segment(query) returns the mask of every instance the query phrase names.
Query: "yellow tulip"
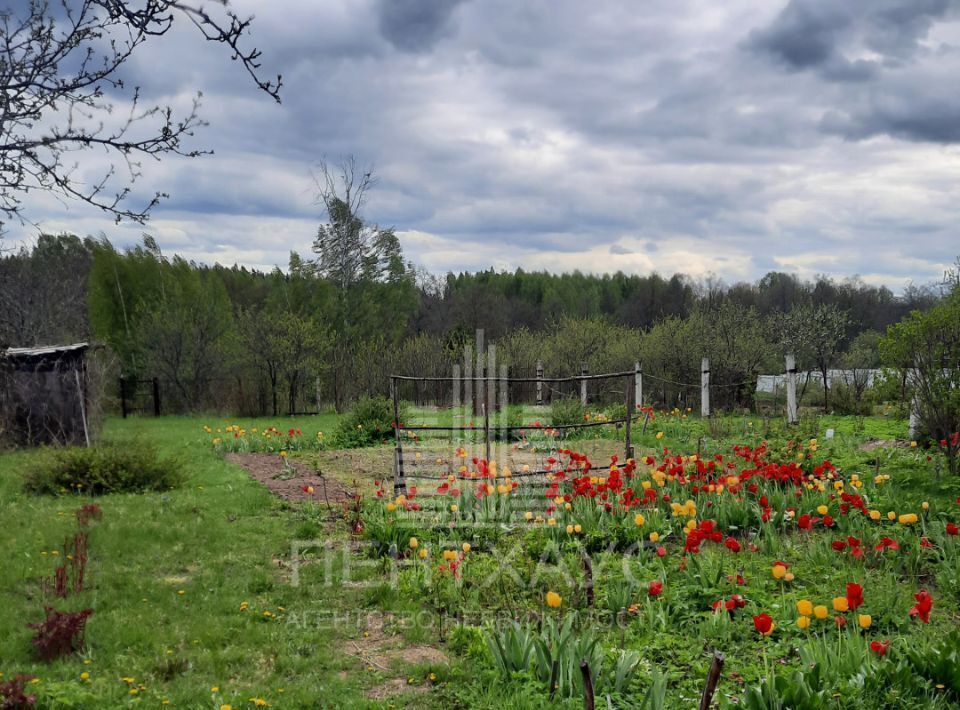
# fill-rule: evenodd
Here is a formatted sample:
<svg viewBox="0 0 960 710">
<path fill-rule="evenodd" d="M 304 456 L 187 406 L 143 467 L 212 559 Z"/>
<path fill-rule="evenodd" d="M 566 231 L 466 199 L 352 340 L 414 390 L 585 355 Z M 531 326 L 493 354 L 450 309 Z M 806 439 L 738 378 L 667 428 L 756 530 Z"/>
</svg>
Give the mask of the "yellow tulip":
<svg viewBox="0 0 960 710">
<path fill-rule="evenodd" d="M 862 614 L 858 616 L 858 622 L 859 626 L 863 629 L 868 629 L 872 624 L 872 617 L 866 614 Z"/>
<path fill-rule="evenodd" d="M 829 613 L 827 607 L 822 605 L 816 605 L 813 610 L 815 618 L 822 620 L 827 618 Z"/>
<path fill-rule="evenodd" d="M 848 611 L 849 607 L 848 601 L 846 597 L 835 597 L 832 602 L 834 610 L 841 613 Z"/>
<path fill-rule="evenodd" d="M 560 595 L 552 591 L 547 592 L 545 600 L 548 607 L 555 608 L 559 608 L 562 603 L 562 599 Z"/>
<path fill-rule="evenodd" d="M 644 525 L 645 523 L 645 519 L 643 515 L 639 513 L 635 515 L 635 520 L 634 518 L 635 523 L 638 527 Z"/>
<path fill-rule="evenodd" d="M 803 616 L 808 616 L 808 617 L 813 615 L 813 604 L 808 600 L 801 600 L 797 602 L 796 607 L 799 614 Z"/>
<path fill-rule="evenodd" d="M 796 622 L 798 627 L 802 630 L 806 629 L 810 626 L 811 620 L 809 616 L 799 616 Z"/>
<path fill-rule="evenodd" d="M 773 565 L 772 574 L 774 578 L 779 580 L 784 578 L 787 573 L 787 569 L 782 565 Z"/>
</svg>

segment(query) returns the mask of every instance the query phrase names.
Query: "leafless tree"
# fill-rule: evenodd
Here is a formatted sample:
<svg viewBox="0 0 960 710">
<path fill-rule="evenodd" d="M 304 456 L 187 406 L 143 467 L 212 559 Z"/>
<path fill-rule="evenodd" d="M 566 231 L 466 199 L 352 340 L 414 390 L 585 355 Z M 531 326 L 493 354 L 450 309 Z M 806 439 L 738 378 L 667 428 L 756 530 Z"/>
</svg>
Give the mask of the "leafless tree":
<svg viewBox="0 0 960 710">
<path fill-rule="evenodd" d="M 280 77 L 266 81 L 260 76 L 259 49 L 242 47 L 252 19 L 242 19 L 229 9 L 226 0 L 193 3 L 175 0 L 14 0 L 13 8 L 0 6 L 0 218 L 25 220 L 22 197 L 35 190 L 49 191 L 63 200 L 77 200 L 94 205 L 117 218 L 143 222 L 164 194 L 158 192 L 144 205 L 128 205 L 132 184 L 141 174 L 141 160 L 172 154 L 198 156 L 205 152 L 184 143 L 203 122 L 199 115 L 199 93 L 185 115 L 175 115 L 172 106 L 144 105 L 139 87 L 126 85 L 120 72 L 141 46 L 151 38 L 167 34 L 177 21 L 193 24 L 205 41 L 228 46 L 233 59 L 241 63 L 258 88 L 279 102 Z M 78 155 L 100 149 L 114 160 L 95 181 L 87 182 L 78 174 Z M 125 179 L 117 179 L 117 163 L 125 169 Z"/>
</svg>

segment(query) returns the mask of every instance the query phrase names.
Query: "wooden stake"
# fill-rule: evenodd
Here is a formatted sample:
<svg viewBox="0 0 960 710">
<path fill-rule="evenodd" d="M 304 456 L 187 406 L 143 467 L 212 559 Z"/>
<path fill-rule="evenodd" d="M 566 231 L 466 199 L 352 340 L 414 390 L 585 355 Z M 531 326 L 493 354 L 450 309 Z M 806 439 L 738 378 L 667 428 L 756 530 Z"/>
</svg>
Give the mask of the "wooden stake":
<svg viewBox="0 0 960 710">
<path fill-rule="evenodd" d="M 710 397 L 709 393 L 710 377 L 710 359 L 705 357 L 702 359 L 701 376 L 701 416 L 707 419 L 710 415 Z"/>
<path fill-rule="evenodd" d="M 544 370 L 542 361 L 538 360 L 536 364 L 536 402 L 537 406 L 543 406 L 543 384 Z"/>
<path fill-rule="evenodd" d="M 86 410 L 85 395 L 80 378 L 79 370 L 74 369 L 75 378 L 77 386 L 80 406 L 81 416 L 86 446 L 86 447 L 90 448 L 90 440 L 86 414 Z"/>
<path fill-rule="evenodd" d="M 798 412 L 796 392 L 796 372 L 795 356 L 791 353 L 786 355 L 785 363 L 786 367 L 787 403 L 787 418 L 788 424 L 796 424 L 798 420 Z"/>
<path fill-rule="evenodd" d="M 725 660 L 724 654 L 714 649 L 714 655 L 707 677 L 706 685 L 699 706 L 699 710 L 709 710 L 712 700 L 720 679 Z"/>
<path fill-rule="evenodd" d="M 587 659 L 582 659 L 580 663 L 580 668 L 583 680 L 584 698 L 584 706 L 585 710 L 595 710 L 595 702 L 593 685 L 589 665 Z"/>
</svg>

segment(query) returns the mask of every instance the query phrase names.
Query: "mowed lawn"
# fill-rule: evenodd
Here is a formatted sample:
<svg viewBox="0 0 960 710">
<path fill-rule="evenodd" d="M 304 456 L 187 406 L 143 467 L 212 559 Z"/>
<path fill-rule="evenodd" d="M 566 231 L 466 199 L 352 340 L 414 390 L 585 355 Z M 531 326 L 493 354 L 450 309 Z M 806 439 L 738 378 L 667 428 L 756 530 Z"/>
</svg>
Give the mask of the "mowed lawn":
<svg viewBox="0 0 960 710">
<path fill-rule="evenodd" d="M 360 603 L 350 590 L 314 584 L 294 588 L 289 582 L 292 539 L 345 536 L 343 525 L 336 525 L 317 510 L 293 509 L 250 480 L 244 471 L 212 452 L 202 426 L 299 427 L 306 435 L 334 428 L 335 415 L 315 417 L 225 421 L 211 418 L 110 419 L 103 438 L 133 446 L 152 445 L 185 461 L 189 479 L 182 488 L 165 493 L 102 496 L 95 501 L 103 508 L 103 519 L 91 525 L 86 590 L 65 600 L 46 601 L 41 594 L 41 579 L 52 575 L 63 540 L 77 529 L 75 510 L 91 499 L 84 496 L 36 497 L 22 492 L 22 477 L 41 452 L 21 452 L 0 454 L 0 560 L 0 672 L 6 681 L 23 672 L 37 677 L 27 688 L 41 698 L 40 707 L 119 707 L 131 705 L 201 708 L 252 707 L 264 702 L 274 707 L 360 707 L 380 703 L 365 700 L 365 692 L 388 680 L 407 677 L 403 665 L 371 668 L 342 650 L 347 636 L 356 635 L 357 628 L 337 628 L 325 622 L 326 612 L 355 609 Z M 34 660 L 28 623 L 42 620 L 46 603 L 62 609 L 92 608 L 84 654 L 47 664 Z M 416 703 L 429 705 L 429 695 L 418 694 Z M 402 694 L 390 702 L 403 705 Z"/>
</svg>

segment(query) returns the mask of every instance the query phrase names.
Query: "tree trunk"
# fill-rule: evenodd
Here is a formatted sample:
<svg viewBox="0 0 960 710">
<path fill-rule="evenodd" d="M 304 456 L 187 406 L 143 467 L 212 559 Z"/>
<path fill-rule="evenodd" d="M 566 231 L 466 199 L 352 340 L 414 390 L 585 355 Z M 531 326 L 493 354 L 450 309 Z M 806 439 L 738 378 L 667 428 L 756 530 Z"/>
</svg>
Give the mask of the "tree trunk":
<svg viewBox="0 0 960 710">
<path fill-rule="evenodd" d="M 821 371 L 823 382 L 824 411 L 825 414 L 828 413 L 828 406 L 829 408 L 828 399 L 829 390 L 828 387 L 828 368 L 825 366 L 821 366 Z"/>
</svg>

